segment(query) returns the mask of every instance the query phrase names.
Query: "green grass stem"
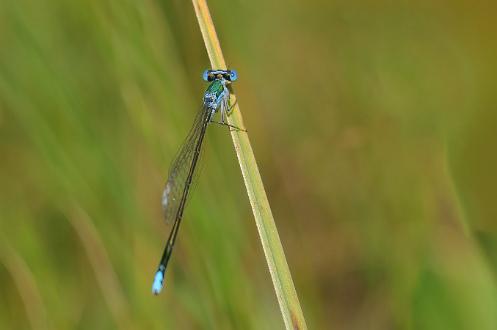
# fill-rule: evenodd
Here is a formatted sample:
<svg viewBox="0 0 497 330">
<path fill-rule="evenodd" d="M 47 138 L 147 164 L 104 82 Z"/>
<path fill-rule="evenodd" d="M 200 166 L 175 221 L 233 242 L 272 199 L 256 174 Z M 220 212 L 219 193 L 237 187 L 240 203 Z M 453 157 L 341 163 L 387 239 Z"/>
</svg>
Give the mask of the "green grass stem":
<svg viewBox="0 0 497 330">
<path fill-rule="evenodd" d="M 251 145 L 247 132 L 232 130 L 231 134 L 237 156 L 254 216 L 260 238 L 275 290 L 286 329 L 307 329 L 306 324 L 278 233 Z M 227 68 L 207 4 L 205 0 L 192 0 L 196 15 L 202 34 L 210 61 L 213 69 L 223 69 Z M 228 119 L 229 124 L 244 128 L 242 116 L 234 93 L 232 93 L 231 102 L 235 106 Z"/>
</svg>

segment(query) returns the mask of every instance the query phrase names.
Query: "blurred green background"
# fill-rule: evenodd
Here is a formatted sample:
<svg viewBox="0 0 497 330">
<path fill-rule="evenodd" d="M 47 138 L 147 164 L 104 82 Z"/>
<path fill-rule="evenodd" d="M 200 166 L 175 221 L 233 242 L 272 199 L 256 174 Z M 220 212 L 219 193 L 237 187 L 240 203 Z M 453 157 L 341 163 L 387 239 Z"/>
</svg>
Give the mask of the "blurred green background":
<svg viewBox="0 0 497 330">
<path fill-rule="evenodd" d="M 235 87 L 309 329 L 497 329 L 497 207 L 496 203 L 497 79 L 496 5 L 490 1 L 323 1 L 209 0 L 209 4 L 228 64 L 240 72 Z M 169 165 L 191 124 L 206 86 L 200 76 L 209 63 L 190 1 L 144 0 L 50 1 L 1 0 L 0 13 L 0 329 L 283 329 L 283 324 L 228 131 L 216 126 L 208 131 L 200 178 L 188 207 L 166 279 L 165 290 L 158 298 L 151 295 L 151 283 L 169 230 L 162 221 L 160 200 Z"/>
</svg>

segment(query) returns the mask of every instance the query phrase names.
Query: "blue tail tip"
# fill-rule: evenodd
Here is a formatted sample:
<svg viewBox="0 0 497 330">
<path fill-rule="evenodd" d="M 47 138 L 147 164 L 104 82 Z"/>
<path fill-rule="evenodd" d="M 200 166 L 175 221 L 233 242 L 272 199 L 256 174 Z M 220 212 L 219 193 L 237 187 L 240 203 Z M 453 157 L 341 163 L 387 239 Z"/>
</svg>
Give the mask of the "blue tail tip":
<svg viewBox="0 0 497 330">
<path fill-rule="evenodd" d="M 163 287 L 164 274 L 160 271 L 157 271 L 156 276 L 155 274 L 154 281 L 152 287 L 152 292 L 154 295 L 158 295 L 161 291 Z"/>
</svg>

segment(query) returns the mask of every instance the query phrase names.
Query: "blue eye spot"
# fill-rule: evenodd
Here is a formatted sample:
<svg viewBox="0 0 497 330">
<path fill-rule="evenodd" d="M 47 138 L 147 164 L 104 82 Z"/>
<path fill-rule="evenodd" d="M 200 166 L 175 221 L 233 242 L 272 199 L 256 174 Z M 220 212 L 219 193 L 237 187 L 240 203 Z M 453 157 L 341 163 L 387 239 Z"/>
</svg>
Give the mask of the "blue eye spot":
<svg viewBox="0 0 497 330">
<path fill-rule="evenodd" d="M 230 80 L 232 81 L 236 81 L 238 77 L 237 71 L 235 70 L 230 70 Z"/>
</svg>

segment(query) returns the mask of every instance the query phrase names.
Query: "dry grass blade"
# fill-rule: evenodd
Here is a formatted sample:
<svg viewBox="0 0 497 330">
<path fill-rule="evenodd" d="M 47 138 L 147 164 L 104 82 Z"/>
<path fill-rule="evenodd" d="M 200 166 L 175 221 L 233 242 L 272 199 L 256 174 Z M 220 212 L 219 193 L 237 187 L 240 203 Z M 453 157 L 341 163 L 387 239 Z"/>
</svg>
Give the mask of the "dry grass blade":
<svg viewBox="0 0 497 330">
<path fill-rule="evenodd" d="M 247 133 L 242 131 L 231 130 L 231 134 L 253 212 L 266 259 L 278 300 L 281 312 L 287 329 L 307 329 L 306 324 L 284 253 L 259 171 L 256 162 Z M 205 0 L 192 0 L 208 54 L 213 69 L 226 69 L 226 65 L 209 11 Z M 241 113 L 233 93 L 231 103 L 236 105 L 228 119 L 229 124 L 239 127 L 244 127 Z"/>
<path fill-rule="evenodd" d="M 74 228 L 82 243 L 96 277 L 98 283 L 103 293 L 103 296 L 119 329 L 132 329 L 134 328 L 129 317 L 129 308 L 115 272 L 111 265 L 110 259 L 102 240 L 99 235 L 90 218 L 82 208 L 75 206 L 68 215 L 69 222 Z"/>
<path fill-rule="evenodd" d="M 10 273 L 25 307 L 27 317 L 32 329 L 47 329 L 46 310 L 34 276 L 26 263 L 18 253 L 8 244 L 6 239 L 2 235 L 0 242 L 0 262 L 6 269 Z"/>
</svg>

